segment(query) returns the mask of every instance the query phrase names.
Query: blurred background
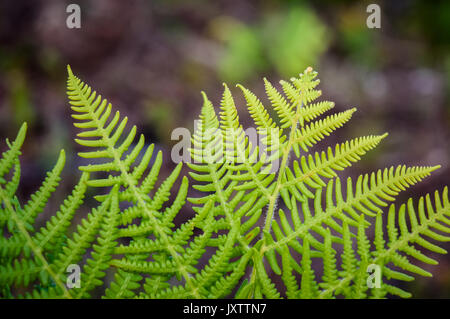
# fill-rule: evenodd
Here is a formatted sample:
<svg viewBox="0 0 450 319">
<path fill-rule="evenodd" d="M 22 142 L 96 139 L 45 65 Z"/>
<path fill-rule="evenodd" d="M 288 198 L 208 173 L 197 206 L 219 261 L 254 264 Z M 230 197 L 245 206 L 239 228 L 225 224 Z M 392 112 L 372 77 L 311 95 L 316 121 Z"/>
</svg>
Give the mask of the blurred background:
<svg viewBox="0 0 450 319">
<path fill-rule="evenodd" d="M 192 129 L 201 107 L 201 89 L 218 106 L 224 81 L 232 88 L 244 126 L 251 125 L 242 97 L 235 84 L 240 83 L 264 98 L 263 76 L 273 83 L 295 76 L 309 66 L 318 71 L 324 99 L 336 101 L 336 112 L 357 106 L 358 110 L 350 123 L 320 144 L 319 148 L 358 136 L 389 132 L 388 138 L 375 150 L 341 176 L 352 176 L 397 164 L 418 165 L 443 165 L 430 177 L 400 195 L 400 201 L 442 189 L 450 181 L 450 2 L 406 0 L 388 1 L 288 1 L 276 0 L 256 1 L 244 0 L 192 1 L 170 0 L 105 0 L 85 1 L 37 0 L 31 1 L 1 0 L 0 8 L 0 151 L 5 150 L 5 137 L 14 138 L 22 122 L 27 121 L 29 128 L 22 158 L 22 187 L 20 196 L 25 198 L 39 186 L 47 170 L 51 169 L 61 148 L 69 155 L 64 173 L 64 182 L 53 199 L 56 206 L 78 178 L 77 166 L 82 162 L 75 154 L 79 149 L 72 140 L 75 134 L 65 93 L 66 65 L 70 64 L 75 73 L 105 97 L 162 151 L 166 159 L 162 175 L 166 175 L 174 165 L 170 160 L 170 149 L 177 142 L 170 139 L 171 131 L 178 126 Z M 433 278 L 419 278 L 408 287 L 416 298 L 450 298 L 450 256 L 430 255 L 441 263 L 428 269 L 434 274 Z M 81 6 L 81 29 L 66 28 L 66 6 L 75 2 Z M 377 3 L 381 8 L 381 29 L 369 29 L 366 25 L 368 3 Z"/>
</svg>

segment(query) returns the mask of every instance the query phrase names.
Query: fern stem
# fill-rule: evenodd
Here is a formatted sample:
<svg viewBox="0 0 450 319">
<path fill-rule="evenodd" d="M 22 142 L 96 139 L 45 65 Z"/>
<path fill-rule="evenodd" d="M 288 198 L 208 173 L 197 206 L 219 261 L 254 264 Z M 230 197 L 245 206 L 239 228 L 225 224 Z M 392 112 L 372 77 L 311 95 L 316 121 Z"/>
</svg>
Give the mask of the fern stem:
<svg viewBox="0 0 450 319">
<path fill-rule="evenodd" d="M 297 111 L 296 116 L 294 117 L 289 135 L 289 141 L 286 146 L 283 150 L 283 154 L 282 161 L 277 178 L 276 185 L 272 194 L 270 198 L 264 227 L 264 231 L 270 233 L 272 221 L 274 216 L 274 213 L 276 208 L 276 204 L 280 195 L 280 191 L 282 187 L 282 177 L 284 174 L 289 161 L 290 155 L 295 138 L 295 134 L 294 133 L 297 128 L 301 116 L 298 111 L 298 110 L 302 106 L 298 106 Z"/>
<path fill-rule="evenodd" d="M 289 140 L 283 150 L 283 154 L 282 161 L 278 174 L 275 188 L 269 199 L 268 208 L 265 221 L 264 230 L 261 237 L 262 243 L 259 253 L 259 255 L 254 254 L 253 260 L 255 265 L 261 261 L 256 259 L 258 258 L 261 259 L 265 251 L 267 251 L 266 245 L 265 234 L 270 234 L 272 222 L 274 214 L 276 208 L 276 204 L 280 195 L 280 191 L 282 187 L 282 177 L 284 174 L 289 161 L 290 155 L 295 138 L 295 132 L 299 123 L 301 116 L 299 112 L 302 105 L 298 103 L 295 116 L 292 120 L 291 128 L 289 134 Z M 254 267 L 250 280 L 250 283 L 254 283 L 254 287 L 256 287 L 258 272 L 254 269 L 257 267 Z M 253 293 L 254 295 L 254 288 Z"/>
<path fill-rule="evenodd" d="M 225 197 L 223 193 L 222 186 L 221 188 L 219 177 L 215 174 L 216 171 L 212 164 L 208 164 L 209 173 L 211 177 L 213 183 L 216 190 L 216 195 L 218 196 L 220 204 L 225 212 L 226 219 L 228 220 L 229 224 L 232 229 L 239 229 L 240 226 L 237 220 L 233 217 L 229 207 L 227 203 L 227 199 Z M 245 242 L 242 238 L 242 236 L 237 236 L 238 240 L 241 245 L 247 252 L 250 248 Z"/>
</svg>

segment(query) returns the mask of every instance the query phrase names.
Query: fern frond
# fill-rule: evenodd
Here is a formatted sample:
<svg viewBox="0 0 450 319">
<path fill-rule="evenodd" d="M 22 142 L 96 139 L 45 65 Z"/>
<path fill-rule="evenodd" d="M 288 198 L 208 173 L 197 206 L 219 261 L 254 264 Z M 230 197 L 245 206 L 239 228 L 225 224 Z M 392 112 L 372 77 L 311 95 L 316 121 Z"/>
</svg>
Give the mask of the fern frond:
<svg viewBox="0 0 450 319">
<path fill-rule="evenodd" d="M 437 264 L 434 260 L 426 256 L 413 246 L 420 247 L 441 254 L 447 252 L 430 241 L 450 241 L 450 231 L 450 204 L 448 196 L 448 189 L 446 186 L 441 195 L 436 191 L 435 193 L 434 206 L 429 194 L 420 198 L 416 209 L 411 198 L 406 205 L 402 204 L 397 214 L 394 203 L 389 209 L 387 230 L 390 237 L 386 247 L 383 237 L 382 219 L 379 213 L 376 218 L 375 249 L 369 256 L 367 247 L 362 254 L 363 265 L 372 264 L 380 267 L 382 276 L 387 280 L 392 279 L 406 281 L 410 281 L 414 279 L 407 272 L 423 276 L 432 276 L 429 272 L 420 267 L 413 264 L 407 256 L 427 264 Z M 364 281 L 367 276 L 365 267 L 359 270 L 350 269 L 342 273 L 341 282 L 323 291 L 322 296 L 341 289 L 348 289 L 352 282 L 357 279 L 359 272 L 365 272 Z M 380 287 L 372 288 L 372 295 L 377 298 L 384 297 L 387 293 L 409 298 L 411 294 L 383 280 L 382 279 Z M 406 212 L 408 212 L 410 227 L 406 226 Z M 392 265 L 402 270 L 400 271 L 391 269 Z M 365 297 L 365 295 L 356 295 L 355 297 Z M 370 246 L 367 241 L 364 246 Z"/>
<path fill-rule="evenodd" d="M 293 144 L 298 145 L 306 152 L 308 151 L 308 147 L 312 146 L 338 128 L 342 127 L 347 121 L 349 121 L 353 114 L 357 110 L 354 108 L 349 110 L 332 115 L 329 116 L 324 119 L 313 122 L 309 125 L 300 129 L 297 129 L 294 135 Z M 297 151 L 296 154 L 298 156 L 299 153 Z"/>
<path fill-rule="evenodd" d="M 74 264 L 78 264 L 91 246 L 95 239 L 98 231 L 105 221 L 105 217 L 107 214 L 109 206 L 109 201 L 104 201 L 98 208 L 94 208 L 91 212 L 77 227 L 77 231 L 72 234 L 55 259 L 52 266 L 54 271 L 61 280 L 66 281 L 66 271 L 69 265 Z"/>
<path fill-rule="evenodd" d="M 151 171 L 143 181 L 138 180 L 149 163 L 153 147 L 148 147 L 142 158 L 141 162 L 135 165 L 135 161 L 142 150 L 144 145 L 144 139 L 142 135 L 132 150 L 127 154 L 136 134 L 136 127 L 132 128 L 130 132 L 119 142 L 126 126 L 127 118 L 121 120 L 119 111 L 111 118 L 112 106 L 87 85 L 73 75 L 69 67 L 68 92 L 73 110 L 77 113 L 72 116 L 78 121 L 74 125 L 82 129 L 90 129 L 77 134 L 81 138 L 76 140 L 80 145 L 96 148 L 94 151 L 81 153 L 80 156 L 91 158 L 101 158 L 107 161 L 105 163 L 86 166 L 79 169 L 90 172 L 108 172 L 108 178 L 89 180 L 87 185 L 97 187 L 120 186 L 126 189 L 119 194 L 120 201 L 126 200 L 136 204 L 124 211 L 124 215 L 131 215 L 135 218 L 141 218 L 139 226 L 131 225 L 127 228 L 133 232 L 120 231 L 122 236 L 131 236 L 135 241 L 139 241 L 146 236 L 152 234 L 160 240 L 160 244 L 169 255 L 161 257 L 162 263 L 138 260 L 125 256 L 122 260 L 114 259 L 112 264 L 127 271 L 145 271 L 151 273 L 162 273 L 161 265 L 166 267 L 164 272 L 176 273 L 184 279 L 192 291 L 194 287 L 190 276 L 190 271 L 177 251 L 181 246 L 180 242 L 171 243 L 171 229 L 172 225 L 170 220 L 162 220 L 162 215 L 159 211 L 165 202 L 169 199 L 170 191 L 180 172 L 181 166 L 177 167 L 156 192 L 151 199 L 147 193 L 152 189 L 159 170 Z M 181 205 L 172 206 L 174 216 Z M 186 188 L 187 179 L 182 183 Z M 171 272 L 170 268 L 177 271 Z M 109 172 L 117 172 L 115 175 Z"/>
<path fill-rule="evenodd" d="M 0 181 L 0 199 L 1 207 L 0 214 L 2 218 L 1 231 L 3 235 L 5 225 L 10 234 L 9 238 L 2 238 L 3 245 L 0 269 L 0 283 L 4 288 L 1 293 L 11 294 L 11 288 L 29 285 L 38 279 L 46 287 L 52 279 L 60 294 L 66 297 L 71 297 L 66 288 L 52 269 L 45 252 L 37 243 L 33 235 L 34 229 L 33 225 L 35 217 L 41 212 L 51 194 L 55 189 L 60 179 L 60 174 L 65 162 L 65 153 L 61 150 L 58 160 L 53 169 L 47 176 L 39 190 L 33 194 L 23 209 L 14 193 L 17 188 L 20 172 L 20 165 L 18 159 L 20 149 L 25 137 L 26 125 L 23 124 L 16 139 L 12 144 L 8 143 L 10 150 L 3 153 L 0 170 L 3 174 L 8 173 L 14 164 L 15 170 L 9 183 L 1 176 Z"/>
<path fill-rule="evenodd" d="M 80 178 L 79 182 L 75 187 L 71 195 L 66 199 L 65 199 L 58 212 L 53 216 L 50 219 L 46 224 L 46 226 L 41 228 L 34 236 L 38 243 L 38 246 L 53 251 L 57 251 L 66 236 L 67 229 L 71 224 L 72 219 L 75 213 L 82 203 L 84 198 L 87 187 L 86 183 L 89 178 L 89 173 L 83 173 Z"/>
<path fill-rule="evenodd" d="M 313 193 L 309 191 L 308 187 L 315 189 L 324 187 L 326 185 L 320 176 L 331 178 L 337 176 L 336 171 L 340 171 L 350 166 L 354 162 L 360 160 L 361 156 L 378 145 L 379 143 L 387 134 L 379 136 L 371 136 L 358 138 L 335 146 L 335 150 L 334 154 L 330 147 L 325 151 L 320 152 L 301 157 L 300 161 L 293 161 L 293 173 L 288 167 L 286 170 L 286 176 L 281 187 L 281 195 L 288 208 L 291 208 L 291 202 L 288 196 L 289 193 L 295 196 L 297 200 L 304 201 L 305 197 L 314 197 Z M 304 196 L 300 195 L 300 191 Z"/>
<path fill-rule="evenodd" d="M 51 172 L 47 173 L 47 176 L 39 190 L 32 195 L 30 199 L 24 207 L 22 213 L 24 222 L 29 224 L 33 224 L 34 220 L 38 214 L 42 212 L 48 200 L 51 195 L 56 189 L 58 185 L 61 178 L 60 176 L 65 163 L 65 154 L 62 150 L 57 162 Z"/>
<path fill-rule="evenodd" d="M 111 196 L 110 203 L 107 214 L 105 217 L 97 240 L 98 244 L 93 246 L 93 251 L 90 259 L 87 260 L 86 265 L 82 274 L 81 279 L 83 283 L 82 287 L 76 293 L 75 297 L 81 298 L 82 297 L 90 297 L 88 292 L 97 286 L 103 285 L 101 280 L 105 275 L 104 270 L 108 268 L 116 242 L 118 229 L 117 229 L 119 213 L 118 186 L 115 186 L 112 191 Z"/>
<path fill-rule="evenodd" d="M 283 278 L 286 288 L 286 295 L 291 298 L 335 297 L 334 291 L 324 293 L 339 282 L 339 274 L 336 265 L 336 253 L 332 244 L 344 245 L 343 270 L 355 276 L 355 286 L 349 290 L 344 286 L 337 291 L 353 298 L 366 296 L 365 272 L 355 270 L 366 267 L 369 261 L 369 247 L 364 231 L 370 222 L 361 216 L 373 217 L 387 205 L 385 201 L 393 201 L 399 192 L 428 176 L 436 167 L 411 167 L 399 166 L 359 176 L 355 183 L 348 178 L 345 193 L 341 188 L 341 183 L 336 174 L 360 159 L 364 154 L 378 145 L 387 134 L 357 138 L 337 145 L 324 151 L 308 155 L 308 149 L 329 134 L 349 121 L 356 108 L 319 119 L 315 119 L 335 106 L 330 101 L 314 102 L 322 93 L 316 88 L 319 83 L 313 70 L 307 69 L 300 77 L 280 82 L 285 96 L 279 92 L 265 79 L 266 93 L 281 122 L 280 126 L 272 119 L 261 101 L 250 90 L 238 85 L 245 97 L 249 112 L 261 137 L 269 130 L 290 129 L 287 134 L 279 134 L 278 154 L 270 159 L 279 159 L 279 166 L 268 165 L 271 169 L 276 167 L 276 173 L 263 171 L 267 158 L 257 158 L 252 151 L 252 144 L 244 138 L 231 92 L 226 85 L 222 105 L 221 120 L 217 119 L 212 104 L 205 96 L 199 127 L 206 127 L 208 122 L 213 132 L 220 132 L 223 139 L 225 154 L 232 154 L 231 160 L 225 165 L 218 154 L 208 162 L 190 164 L 192 178 L 201 184 L 193 186 L 205 196 L 190 199 L 192 203 L 202 206 L 209 200 L 216 202 L 213 212 L 215 216 L 226 215 L 214 222 L 214 231 L 225 230 L 231 233 L 233 226 L 231 214 L 236 216 L 235 222 L 239 223 L 242 235 L 253 228 L 263 215 L 262 211 L 266 206 L 265 226 L 258 241 L 260 251 L 252 255 L 253 271 L 249 282 L 241 287 L 239 296 L 279 296 L 265 269 L 263 261 L 267 261 L 272 271 Z M 204 129 L 194 133 L 194 149 L 193 156 L 205 150 L 219 150 L 222 142 L 205 133 Z M 311 258 L 319 258 L 323 260 L 324 274 L 320 284 L 311 267 Z M 278 214 L 279 220 L 274 219 L 279 196 L 289 211 L 289 219 L 281 208 Z M 347 245 L 354 237 L 358 238 L 358 251 Z M 291 254 L 291 249 L 302 256 L 302 262 L 298 263 Z M 237 151 L 246 155 L 244 162 L 236 162 Z M 230 141 L 224 131 L 231 129 L 237 131 Z M 293 274 L 294 270 L 302 275 L 300 286 Z M 358 226 L 358 234 L 353 234 L 347 226 Z M 249 249 L 240 238 L 242 254 Z M 272 140 L 266 138 L 262 142 L 272 148 Z M 289 162 L 292 150 L 299 159 Z M 322 207 L 322 193 L 326 193 L 325 200 L 326 207 Z M 281 256 L 282 268 L 280 267 L 276 253 Z M 330 229 L 343 236 L 331 235 Z M 237 209 L 237 203 L 248 212 Z M 306 153 L 301 155 L 300 148 Z M 301 210 L 297 207 L 300 202 Z"/>
<path fill-rule="evenodd" d="M 301 262 L 302 268 L 302 274 L 301 283 L 300 298 L 305 299 L 312 299 L 316 297 L 318 293 L 318 287 L 317 282 L 315 278 L 314 270 L 312 269 L 312 265 L 310 253 L 310 248 L 309 244 L 308 239 L 305 239 L 303 247 L 302 264 Z"/>
<path fill-rule="evenodd" d="M 7 140 L 7 143 L 10 149 L 6 151 L 2 154 L 0 161 L 0 177 L 2 178 L 2 182 L 4 182 L 4 177 L 10 170 L 15 163 L 17 159 L 21 153 L 20 150 L 23 143 L 26 135 L 27 125 L 25 122 L 21 127 L 18 133 L 16 138 L 12 144 Z"/>
<path fill-rule="evenodd" d="M 392 167 L 383 171 L 380 170 L 375 173 L 358 176 L 355 188 L 350 177 L 347 180 L 347 195 L 345 200 L 342 192 L 340 179 L 330 180 L 326 190 L 326 207 L 324 210 L 320 202 L 322 197 L 322 190 L 319 188 L 314 196 L 314 214 L 313 216 L 307 201 L 302 202 L 303 223 L 300 221 L 295 203 L 295 196 L 292 197 L 292 219 L 294 223 L 294 228 L 285 226 L 283 230 L 286 232 L 280 239 L 266 248 L 266 250 L 278 248 L 285 244 L 289 243 L 298 237 L 302 238 L 307 235 L 310 231 L 318 231 L 324 234 L 323 223 L 342 234 L 344 230 L 333 218 L 337 218 L 351 225 L 357 226 L 359 224 L 360 216 L 357 211 L 372 217 L 382 210 L 378 206 L 383 207 L 387 205 L 385 201 L 393 201 L 396 195 L 407 187 L 416 183 L 430 174 L 430 173 L 438 167 L 411 167 L 399 166 L 396 170 Z M 315 248 L 322 249 L 323 245 L 319 244 Z M 316 242 L 310 238 L 312 246 Z M 278 223 L 274 220 L 274 224 Z"/>
<path fill-rule="evenodd" d="M 258 129 L 264 131 L 276 128 L 277 126 L 268 113 L 266 109 L 258 98 L 249 90 L 245 88 L 241 85 L 237 85 L 242 91 L 247 102 L 248 109 L 250 114 L 254 121 Z M 280 130 L 280 135 L 282 132 Z"/>
<path fill-rule="evenodd" d="M 292 122 L 295 116 L 295 113 L 293 109 L 293 105 L 287 102 L 285 98 L 273 86 L 266 78 L 264 78 L 265 86 L 266 93 L 273 107 L 277 113 L 281 123 L 281 128 L 289 128 L 292 124 Z"/>
<path fill-rule="evenodd" d="M 387 135 L 371 135 L 341 142 L 322 151 L 309 153 L 310 148 L 350 120 L 356 108 L 319 118 L 335 106 L 331 101 L 316 101 L 321 95 L 316 72 L 308 68 L 296 78 L 281 82 L 280 91 L 264 78 L 268 106 L 248 89 L 238 84 L 256 129 L 256 136 L 243 129 L 232 92 L 225 83 L 218 115 L 204 92 L 201 113 L 195 127 L 190 153 L 192 162 L 188 164 L 192 188 L 187 176 L 182 176 L 182 163 L 177 164 L 163 179 L 160 175 L 163 159 L 153 144 L 147 145 L 142 134 L 138 138 L 136 125 L 127 130 L 127 117 L 122 118 L 109 103 L 73 74 L 69 66 L 67 88 L 76 128 L 80 129 L 76 142 L 84 148 L 78 155 L 87 159 L 78 182 L 53 215 L 38 230 L 36 220 L 58 185 L 65 160 L 64 150 L 39 188 L 23 206 L 17 195 L 21 170 L 19 157 L 26 130 L 25 123 L 0 160 L 0 297 L 5 298 L 90 298 L 99 293 L 104 298 L 225 298 L 233 295 L 238 298 L 382 298 L 391 295 L 409 298 L 410 293 L 397 286 L 397 281 L 412 281 L 415 275 L 432 276 L 422 264 L 438 264 L 425 252 L 446 253 L 436 242 L 450 241 L 450 205 L 447 188 L 431 197 L 421 197 L 415 205 L 412 199 L 398 208 L 392 203 L 400 192 L 424 179 L 440 166 L 420 167 L 399 165 L 341 181 L 340 173 L 377 146 Z M 82 270 L 74 288 L 69 284 L 70 272 L 74 267 Z M 188 206 L 186 200 L 192 204 L 193 215 L 181 220 Z M 383 212 L 387 210 L 387 226 L 383 225 Z M 371 237 L 370 227 L 374 221 L 375 231 Z M 98 200 L 91 206 L 90 196 Z"/>
</svg>

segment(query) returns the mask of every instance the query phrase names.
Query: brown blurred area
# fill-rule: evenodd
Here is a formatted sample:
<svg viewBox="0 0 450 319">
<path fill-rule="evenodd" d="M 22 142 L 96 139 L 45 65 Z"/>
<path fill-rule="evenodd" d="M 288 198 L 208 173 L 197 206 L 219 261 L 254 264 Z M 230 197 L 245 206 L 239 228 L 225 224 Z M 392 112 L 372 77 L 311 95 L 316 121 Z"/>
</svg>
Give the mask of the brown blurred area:
<svg viewBox="0 0 450 319">
<path fill-rule="evenodd" d="M 442 165 L 429 178 L 401 194 L 399 202 L 442 189 L 450 180 L 450 2 L 405 0 L 391 1 L 291 1 L 271 0 L 258 2 L 247 0 L 192 1 L 170 0 L 119 0 L 71 1 L 51 0 L 19 1 L 7 0 L 0 3 L 0 151 L 5 149 L 4 137 L 13 138 L 25 120 L 29 127 L 23 150 L 21 196 L 25 198 L 38 187 L 46 173 L 56 161 L 59 150 L 63 147 L 68 155 L 62 186 L 53 199 L 57 203 L 71 189 L 78 175 L 77 168 L 84 161 L 75 155 L 81 149 L 73 141 L 76 131 L 73 127 L 65 91 L 67 64 L 80 77 L 106 98 L 159 149 L 163 150 L 165 159 L 164 176 L 174 165 L 170 160 L 170 149 L 175 142 L 170 139 L 171 131 L 178 126 L 192 129 L 202 103 L 200 91 L 204 90 L 218 108 L 224 81 L 232 88 L 244 126 L 252 125 L 241 94 L 234 84 L 241 83 L 260 96 L 264 97 L 263 76 L 273 83 L 295 76 L 309 66 L 318 71 L 324 98 L 336 102 L 336 111 L 357 107 L 358 111 L 350 122 L 320 144 L 319 148 L 355 137 L 388 132 L 389 136 L 377 148 L 340 176 L 353 176 L 393 165 Z M 420 298 L 450 298 L 450 256 L 430 255 L 439 260 L 439 265 L 426 268 L 434 274 L 433 278 L 419 278 L 409 286 L 414 296 Z M 366 25 L 366 6 L 373 2 L 381 6 L 381 29 L 368 29 Z M 81 29 L 66 28 L 66 5 L 77 2 L 81 8 Z"/>
</svg>

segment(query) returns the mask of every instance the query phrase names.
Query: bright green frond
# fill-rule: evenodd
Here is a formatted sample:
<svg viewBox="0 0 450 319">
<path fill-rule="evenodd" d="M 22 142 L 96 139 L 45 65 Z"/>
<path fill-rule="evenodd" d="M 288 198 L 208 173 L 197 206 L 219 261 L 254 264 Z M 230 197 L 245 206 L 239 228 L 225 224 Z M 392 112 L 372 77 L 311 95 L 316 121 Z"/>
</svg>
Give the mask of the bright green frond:
<svg viewBox="0 0 450 319">
<path fill-rule="evenodd" d="M 131 298 L 292 298 L 384 298 L 388 296 L 411 297 L 406 287 L 397 283 L 413 281 L 416 275 L 431 277 L 429 265 L 437 265 L 436 254 L 447 253 L 438 243 L 450 241 L 450 204 L 447 189 L 401 204 L 394 203 L 398 194 L 427 177 L 440 166 L 425 167 L 398 165 L 350 178 L 342 177 L 343 171 L 358 161 L 384 139 L 388 134 L 359 137 L 311 152 L 312 147 L 349 121 L 356 109 L 327 114 L 334 106 L 334 102 L 318 100 L 321 95 L 317 73 L 310 66 L 297 77 L 281 82 L 279 91 L 264 77 L 266 100 L 261 99 L 242 85 L 238 85 L 254 124 L 244 131 L 234 96 L 226 84 L 218 111 L 202 91 L 203 105 L 189 146 L 190 161 L 185 168 L 181 162 L 169 169 L 163 163 L 163 154 L 155 144 L 148 144 L 135 126 L 128 127 L 128 119 L 115 110 L 109 102 L 74 75 L 68 66 L 67 92 L 75 125 L 79 130 L 76 138 L 84 163 L 77 183 L 61 203 L 49 204 L 50 197 L 60 182 L 65 161 L 64 150 L 37 191 L 23 205 L 19 186 L 21 169 L 19 157 L 27 128 L 23 123 L 14 142 L 5 141 L 8 147 L 0 159 L 0 298 L 91 298 L 97 296 L 110 299 Z M 49 211 L 56 206 L 56 214 Z"/>
</svg>

